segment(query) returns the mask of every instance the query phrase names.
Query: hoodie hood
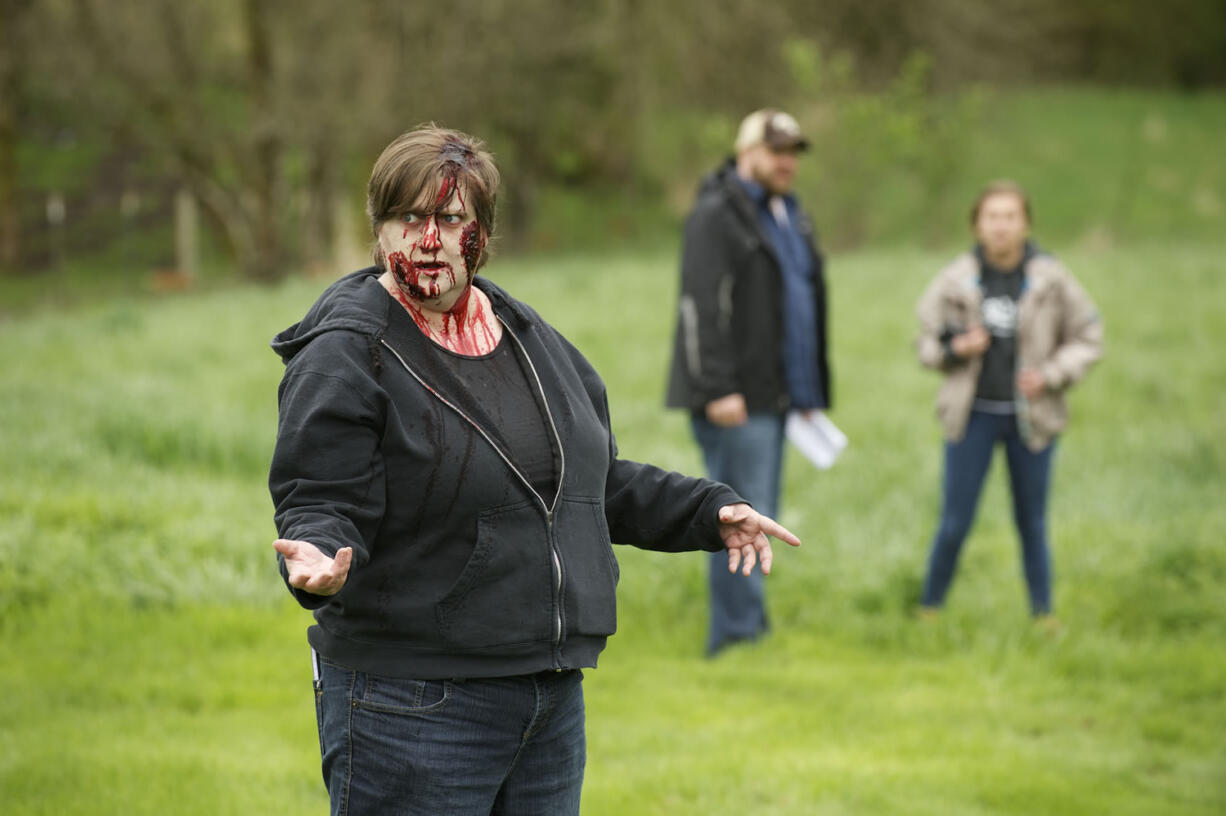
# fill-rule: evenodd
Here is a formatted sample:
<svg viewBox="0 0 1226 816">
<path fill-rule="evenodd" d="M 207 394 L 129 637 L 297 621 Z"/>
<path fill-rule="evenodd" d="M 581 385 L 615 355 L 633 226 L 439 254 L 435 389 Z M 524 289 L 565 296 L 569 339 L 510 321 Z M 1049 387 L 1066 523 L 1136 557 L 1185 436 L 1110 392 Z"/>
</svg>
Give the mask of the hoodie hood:
<svg viewBox="0 0 1226 816">
<path fill-rule="evenodd" d="M 396 302 L 377 280 L 383 271 L 378 267 L 372 266 L 344 276 L 330 285 L 310 308 L 302 320 L 277 334 L 269 344 L 286 364 L 315 338 L 329 331 L 351 331 L 376 339 L 383 335 L 387 326 L 389 307 Z M 483 277 L 477 276 L 473 283 L 490 298 L 496 315 L 521 327 L 539 319 L 523 304 Z"/>
<path fill-rule="evenodd" d="M 727 202 L 747 227 L 755 233 L 768 252 L 774 254 L 773 244 L 762 230 L 755 204 L 737 174 L 736 158 L 729 155 L 722 164 L 703 178 L 700 184 L 696 198 L 696 207 L 701 206 L 701 202 Z"/>
<path fill-rule="evenodd" d="M 287 363 L 314 338 L 328 331 L 346 330 L 368 335 L 379 335 L 386 324 L 386 305 L 377 296 L 383 295 L 382 300 L 389 300 L 384 293 L 368 283 L 376 283 L 381 270 L 372 266 L 342 277 L 327 288 L 310 308 L 302 320 L 277 334 L 271 342 L 272 349 Z"/>
<path fill-rule="evenodd" d="M 736 163 L 735 157 L 728 156 L 718 168 L 704 176 L 700 183 L 697 195 L 700 197 L 720 189 L 726 188 L 731 183 L 735 183 Z"/>
</svg>

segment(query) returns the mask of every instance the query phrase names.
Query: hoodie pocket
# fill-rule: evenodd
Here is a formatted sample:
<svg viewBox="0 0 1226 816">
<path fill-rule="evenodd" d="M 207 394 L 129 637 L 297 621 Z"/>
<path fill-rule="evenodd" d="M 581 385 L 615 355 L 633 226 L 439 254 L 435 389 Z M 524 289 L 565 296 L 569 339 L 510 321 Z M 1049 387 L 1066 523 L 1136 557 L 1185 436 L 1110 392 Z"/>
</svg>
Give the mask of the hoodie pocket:
<svg viewBox="0 0 1226 816">
<path fill-rule="evenodd" d="M 443 640 L 462 651 L 551 639 L 553 617 L 552 570 L 547 533 L 541 511 L 529 501 L 482 512 L 478 517 L 476 542 L 471 555 L 459 577 L 435 609 Z"/>
<path fill-rule="evenodd" d="M 616 588 L 619 578 L 619 569 L 611 544 L 602 501 L 588 498 L 564 498 L 561 511 L 558 515 L 557 545 L 563 566 L 563 606 L 568 633 L 595 636 L 610 636 L 616 629 Z"/>
</svg>

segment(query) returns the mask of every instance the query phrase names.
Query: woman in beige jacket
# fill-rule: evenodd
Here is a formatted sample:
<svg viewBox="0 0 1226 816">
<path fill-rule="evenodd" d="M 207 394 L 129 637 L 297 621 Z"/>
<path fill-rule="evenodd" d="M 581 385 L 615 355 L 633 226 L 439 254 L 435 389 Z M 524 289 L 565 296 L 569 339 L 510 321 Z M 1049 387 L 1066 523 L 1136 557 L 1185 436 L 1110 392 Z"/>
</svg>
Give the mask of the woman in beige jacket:
<svg viewBox="0 0 1226 816">
<path fill-rule="evenodd" d="M 1026 192 L 1011 182 L 994 182 L 979 195 L 971 211 L 971 223 L 978 244 L 939 273 L 920 298 L 917 309 L 921 329 L 917 344 L 920 363 L 945 375 L 936 404 L 946 440 L 941 521 L 934 537 L 921 604 L 926 612 L 942 606 L 964 541 L 972 525 L 984 480 L 997 443 L 1005 447 L 1031 611 L 1036 617 L 1051 613 L 1050 564 L 1046 526 L 1046 508 L 1052 456 L 1058 434 L 1068 422 L 1064 392 L 1083 377 L 1102 352 L 1102 323 L 1093 302 L 1067 269 L 1053 257 L 1039 252 L 1029 240 L 1031 217 Z"/>
</svg>

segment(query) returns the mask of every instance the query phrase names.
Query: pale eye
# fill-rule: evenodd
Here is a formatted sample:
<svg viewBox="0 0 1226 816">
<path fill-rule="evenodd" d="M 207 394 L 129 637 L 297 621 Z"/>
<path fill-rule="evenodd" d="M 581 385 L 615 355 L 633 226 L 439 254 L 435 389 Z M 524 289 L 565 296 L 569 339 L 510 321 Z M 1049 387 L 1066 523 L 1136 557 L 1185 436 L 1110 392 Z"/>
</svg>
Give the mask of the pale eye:
<svg viewBox="0 0 1226 816">
<path fill-rule="evenodd" d="M 444 223 L 451 225 L 457 225 L 461 223 L 464 218 L 463 214 L 447 213 L 441 213 L 436 217 Z"/>
<path fill-rule="evenodd" d="M 402 221 L 407 224 L 420 224 L 424 219 L 422 216 L 416 213 L 409 212 L 402 215 Z"/>
</svg>

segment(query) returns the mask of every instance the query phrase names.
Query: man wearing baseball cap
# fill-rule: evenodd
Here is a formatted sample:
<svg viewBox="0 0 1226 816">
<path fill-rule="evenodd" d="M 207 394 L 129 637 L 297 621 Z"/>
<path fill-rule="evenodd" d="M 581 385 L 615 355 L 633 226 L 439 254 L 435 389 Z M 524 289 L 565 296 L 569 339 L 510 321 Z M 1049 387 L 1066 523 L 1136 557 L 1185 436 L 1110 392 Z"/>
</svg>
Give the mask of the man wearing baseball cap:
<svg viewBox="0 0 1226 816">
<path fill-rule="evenodd" d="M 702 451 L 710 478 L 729 484 L 763 514 L 777 518 L 786 414 L 790 410 L 813 412 L 831 407 L 823 262 L 812 223 L 792 192 L 798 160 L 809 145 L 794 117 L 777 109 L 762 109 L 743 119 L 734 144 L 736 154 L 703 179 L 685 226 L 677 323 L 667 398 L 667 406 L 690 410 L 692 432 Z M 769 630 L 762 575 L 757 569 L 748 577 L 729 573 L 726 560 L 712 559 L 709 565 L 710 617 L 706 654 L 713 657 L 729 644 L 757 639 Z"/>
</svg>

